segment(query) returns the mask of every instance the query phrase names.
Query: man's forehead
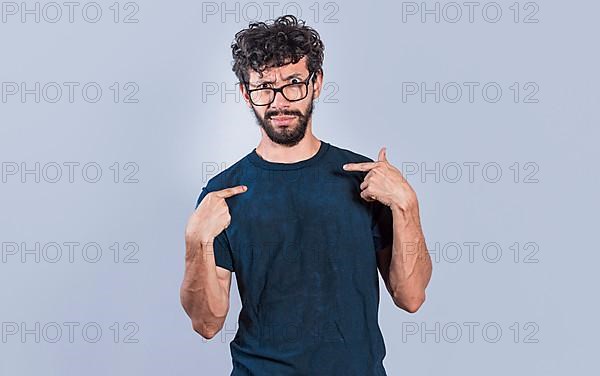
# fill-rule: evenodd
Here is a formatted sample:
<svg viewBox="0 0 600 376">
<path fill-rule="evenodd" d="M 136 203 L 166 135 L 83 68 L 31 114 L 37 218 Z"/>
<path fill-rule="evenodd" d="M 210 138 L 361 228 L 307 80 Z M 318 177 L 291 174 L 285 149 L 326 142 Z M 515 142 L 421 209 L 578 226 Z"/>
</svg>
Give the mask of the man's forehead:
<svg viewBox="0 0 600 376">
<path fill-rule="evenodd" d="M 295 74 L 301 75 L 305 75 L 308 71 L 308 70 L 303 58 L 294 64 L 289 63 L 285 65 L 277 67 L 269 67 L 262 71 L 262 76 L 257 72 L 253 70 L 250 70 L 250 81 L 254 82 L 257 81 L 274 80 L 280 76 L 284 78 L 291 76 Z"/>
</svg>

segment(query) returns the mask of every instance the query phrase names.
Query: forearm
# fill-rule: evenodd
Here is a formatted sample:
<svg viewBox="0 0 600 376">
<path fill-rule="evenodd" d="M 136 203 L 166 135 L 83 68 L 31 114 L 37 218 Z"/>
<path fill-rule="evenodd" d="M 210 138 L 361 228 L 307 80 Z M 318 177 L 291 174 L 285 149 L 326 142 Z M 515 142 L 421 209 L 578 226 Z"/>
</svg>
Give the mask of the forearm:
<svg viewBox="0 0 600 376">
<path fill-rule="evenodd" d="M 413 203 L 402 208 L 392 205 L 393 225 L 393 235 L 392 256 L 390 261 L 389 278 L 390 287 L 396 304 L 414 313 L 425 300 L 425 289 L 431 277 L 432 266 L 420 222 L 418 204 L 415 198 Z"/>
<path fill-rule="evenodd" d="M 181 302 L 184 309 L 191 319 L 194 330 L 205 336 L 211 336 L 220 330 L 225 320 L 229 307 L 228 295 L 219 282 L 217 278 L 213 244 L 213 239 L 201 242 L 191 242 L 186 240 L 186 254 L 184 279 L 180 291 Z"/>
</svg>

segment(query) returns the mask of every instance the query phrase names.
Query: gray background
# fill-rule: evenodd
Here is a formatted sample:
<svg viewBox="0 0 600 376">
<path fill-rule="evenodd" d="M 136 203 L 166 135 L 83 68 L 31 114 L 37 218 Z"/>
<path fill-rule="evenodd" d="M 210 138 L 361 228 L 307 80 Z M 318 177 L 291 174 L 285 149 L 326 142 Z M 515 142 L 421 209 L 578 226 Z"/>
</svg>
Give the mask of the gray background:
<svg viewBox="0 0 600 376">
<path fill-rule="evenodd" d="M 381 283 L 380 323 L 388 349 L 384 363 L 390 375 L 525 375 L 593 374 L 599 334 L 596 295 L 598 181 L 596 163 L 598 159 L 598 3 L 591 1 L 519 3 L 518 23 L 510 0 L 494 3 L 503 10 L 500 20 L 493 22 L 494 4 L 487 8 L 488 21 L 481 15 L 485 2 L 478 2 L 471 23 L 464 5 L 462 19 L 450 23 L 456 9 L 440 1 L 440 21 L 433 15 L 407 15 L 411 5 L 398 2 L 310 2 L 274 2 L 272 16 L 280 15 L 285 6 L 319 31 L 325 43 L 325 91 L 314 112 L 314 133 L 321 139 L 376 159 L 380 146 L 387 146 L 389 161 L 403 171 L 419 196 L 422 224 L 435 266 L 425 305 L 414 315 L 396 308 Z M 111 2 L 98 1 L 103 14 L 97 23 L 84 20 L 80 2 L 70 23 L 66 6 L 58 23 L 27 16 L 24 23 L 6 2 L 0 29 L 0 77 L 6 97 L 0 103 L 0 158 L 4 175 L 0 187 L 2 260 L 0 267 L 1 375 L 225 375 L 231 368 L 229 345 L 235 332 L 240 303 L 235 282 L 232 287 L 232 305 L 224 331 L 208 342 L 194 332 L 179 302 L 184 252 L 183 229 L 201 189 L 215 173 L 233 164 L 257 145 L 260 133 L 249 110 L 233 92 L 235 77 L 230 69 L 232 36 L 261 11 L 260 19 L 271 18 L 268 5 L 227 2 L 228 15 L 219 3 L 145 1 L 121 7 L 117 24 Z M 425 83 L 430 90 L 439 81 L 441 97 L 412 95 L 402 101 L 403 83 Z M 36 82 L 47 89 L 37 104 L 34 95 L 9 95 L 12 82 L 34 88 Z M 91 81 L 102 87 L 101 99 L 88 104 L 80 88 Z M 494 104 L 481 94 L 482 86 L 491 82 L 502 88 L 502 97 Z M 63 86 L 63 96 L 53 104 L 52 81 Z M 79 82 L 71 104 L 64 82 Z M 478 82 L 472 104 L 463 83 Z M 452 104 L 454 83 L 463 87 L 463 98 Z M 127 103 L 122 96 L 137 87 L 136 103 Z M 71 262 L 64 242 L 78 242 Z M 118 81 L 121 95 L 116 104 L 110 86 Z M 39 163 L 41 171 L 21 176 L 21 166 L 32 169 Z M 70 182 L 67 162 L 79 163 Z M 123 23 L 125 15 L 135 11 L 136 23 Z M 93 247 L 82 247 L 95 242 L 103 252 L 98 258 Z M 517 104 L 514 99 L 514 82 L 521 88 Z M 101 168 L 102 176 L 94 181 L 94 166 Z M 54 18 L 55 10 L 47 6 L 46 19 Z M 63 174 L 53 183 L 57 164 Z M 70 340 L 68 322 L 76 323 Z M 61 246 L 62 257 L 57 257 L 55 242 Z M 527 102 L 523 96 L 536 90 Z M 120 250 L 115 260 L 114 242 Z"/>
</svg>

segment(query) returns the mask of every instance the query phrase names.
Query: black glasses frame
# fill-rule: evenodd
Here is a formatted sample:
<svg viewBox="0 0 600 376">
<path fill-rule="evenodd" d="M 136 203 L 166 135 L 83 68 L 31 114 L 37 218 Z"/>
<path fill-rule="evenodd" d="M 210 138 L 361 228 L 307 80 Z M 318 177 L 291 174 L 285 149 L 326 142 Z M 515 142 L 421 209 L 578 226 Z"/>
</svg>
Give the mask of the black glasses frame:
<svg viewBox="0 0 600 376">
<path fill-rule="evenodd" d="M 277 93 L 281 93 L 282 96 L 287 100 L 291 102 L 299 101 L 305 99 L 308 94 L 308 86 L 315 72 L 312 72 L 306 80 L 301 82 L 296 83 L 292 83 L 286 84 L 278 88 L 265 88 L 249 89 L 249 82 L 244 82 L 251 103 L 256 106 L 266 106 L 271 104 L 275 99 Z M 302 84 L 303 83 L 306 87 L 306 91 L 305 95 L 301 98 L 296 99 L 292 100 L 287 98 L 283 92 L 283 89 L 289 86 Z M 272 99 L 269 103 L 263 104 L 257 104 L 253 101 L 251 97 L 251 93 L 260 90 L 270 90 L 274 92 Z"/>
</svg>

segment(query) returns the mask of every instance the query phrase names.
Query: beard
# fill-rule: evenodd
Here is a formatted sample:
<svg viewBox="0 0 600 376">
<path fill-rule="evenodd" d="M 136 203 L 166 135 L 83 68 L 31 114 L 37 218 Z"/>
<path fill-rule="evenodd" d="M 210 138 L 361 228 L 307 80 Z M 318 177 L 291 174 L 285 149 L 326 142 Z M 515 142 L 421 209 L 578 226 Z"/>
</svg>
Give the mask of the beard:
<svg viewBox="0 0 600 376">
<path fill-rule="evenodd" d="M 265 112 L 265 117 L 261 118 L 253 107 L 253 111 L 259 126 L 263 128 L 265 132 L 272 142 L 291 147 L 296 145 L 304 138 L 308 123 L 312 115 L 313 109 L 313 97 L 311 100 L 304 114 L 299 110 L 269 110 Z M 271 122 L 271 117 L 280 115 L 296 116 L 296 124 L 293 123 L 286 127 L 274 127 Z"/>
</svg>

